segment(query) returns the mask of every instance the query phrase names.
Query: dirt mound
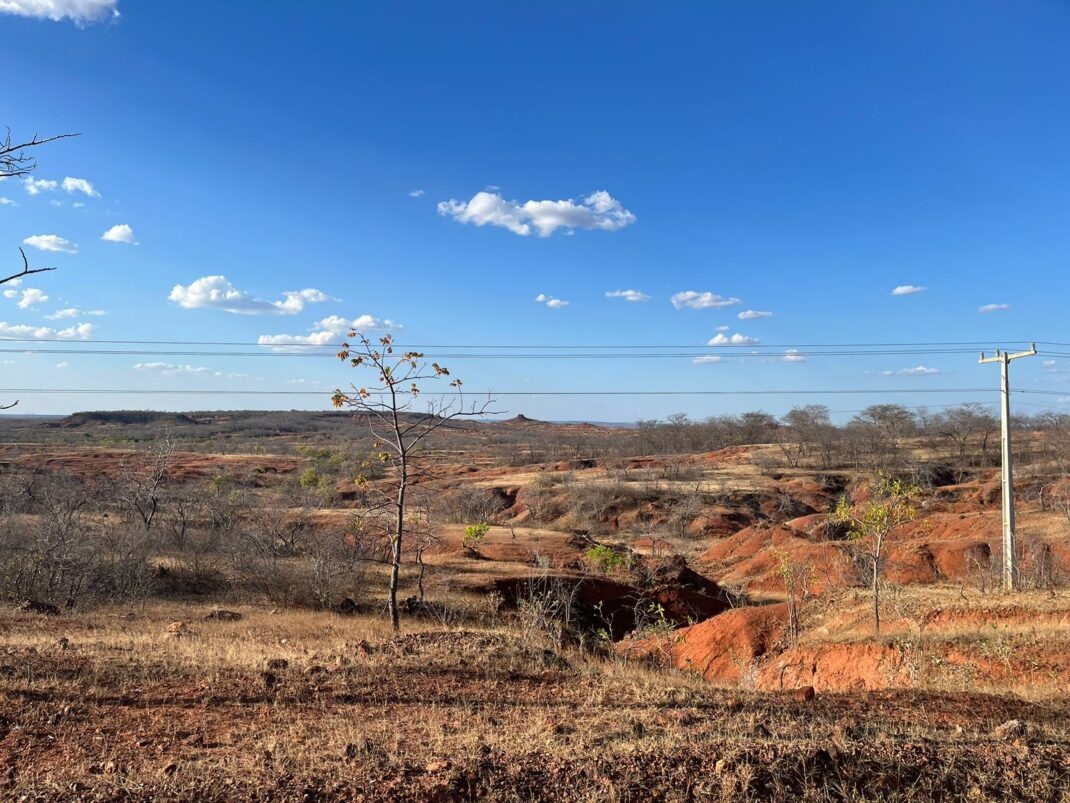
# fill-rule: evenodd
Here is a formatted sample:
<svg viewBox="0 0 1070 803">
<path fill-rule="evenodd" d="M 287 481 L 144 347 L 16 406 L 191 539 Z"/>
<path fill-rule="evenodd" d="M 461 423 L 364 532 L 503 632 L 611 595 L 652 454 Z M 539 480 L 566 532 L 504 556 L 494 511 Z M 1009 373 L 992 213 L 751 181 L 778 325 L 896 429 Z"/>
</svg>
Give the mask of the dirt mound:
<svg viewBox="0 0 1070 803">
<path fill-rule="evenodd" d="M 836 643 L 801 646 L 784 652 L 775 659 L 765 663 L 757 674 L 756 687 L 767 690 L 790 689 L 811 685 L 816 691 L 852 691 L 907 687 L 911 685 L 910 676 L 903 651 L 898 647 L 890 644 L 866 642 L 862 643 Z"/>
<path fill-rule="evenodd" d="M 771 605 L 745 607 L 730 610 L 692 626 L 683 628 L 673 633 L 668 642 L 668 656 L 671 664 L 677 668 L 698 673 L 711 682 L 717 684 L 737 684 L 747 675 L 755 671 L 757 661 L 771 652 L 781 648 L 787 627 L 788 607 L 785 602 Z M 628 656 L 650 656 L 664 651 L 665 643 L 648 640 L 621 643 L 619 651 Z"/>
</svg>

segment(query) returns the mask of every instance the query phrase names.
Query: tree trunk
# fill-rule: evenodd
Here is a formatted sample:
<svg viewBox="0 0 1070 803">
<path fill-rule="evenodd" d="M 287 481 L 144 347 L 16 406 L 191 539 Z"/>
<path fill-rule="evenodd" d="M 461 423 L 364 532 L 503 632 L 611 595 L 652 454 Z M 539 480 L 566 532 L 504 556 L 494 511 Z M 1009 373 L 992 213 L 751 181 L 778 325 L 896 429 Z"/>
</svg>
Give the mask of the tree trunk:
<svg viewBox="0 0 1070 803">
<path fill-rule="evenodd" d="M 389 593 L 389 609 L 392 626 L 395 632 L 400 632 L 400 623 L 397 597 L 400 579 L 400 572 L 402 556 L 402 543 L 404 527 L 405 501 L 407 486 L 407 460 L 403 452 L 400 463 L 395 529 L 392 541 L 392 560 Z"/>
<path fill-rule="evenodd" d="M 875 632 L 876 637 L 880 635 L 880 618 L 879 595 L 879 556 L 874 556 L 871 586 L 872 592 L 873 612 Z"/>
</svg>

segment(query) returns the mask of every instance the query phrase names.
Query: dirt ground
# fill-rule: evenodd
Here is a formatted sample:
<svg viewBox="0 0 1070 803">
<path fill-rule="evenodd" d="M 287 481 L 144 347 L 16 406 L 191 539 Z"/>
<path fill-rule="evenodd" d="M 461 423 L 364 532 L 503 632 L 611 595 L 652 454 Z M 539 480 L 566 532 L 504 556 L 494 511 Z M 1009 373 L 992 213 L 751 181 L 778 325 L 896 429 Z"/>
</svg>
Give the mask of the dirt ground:
<svg viewBox="0 0 1070 803">
<path fill-rule="evenodd" d="M 620 660 L 546 649 L 503 627 L 459 631 L 410 620 L 402 637 L 389 636 L 382 620 L 242 607 L 240 621 L 205 620 L 208 607 L 155 604 L 133 611 L 118 609 L 53 617 L 0 613 L 0 794 L 4 799 L 135 800 L 627 800 L 1065 800 L 1070 793 L 1070 706 L 1064 698 L 1042 702 L 967 692 L 881 691 L 807 694 L 714 689 L 698 677 Z"/>
</svg>

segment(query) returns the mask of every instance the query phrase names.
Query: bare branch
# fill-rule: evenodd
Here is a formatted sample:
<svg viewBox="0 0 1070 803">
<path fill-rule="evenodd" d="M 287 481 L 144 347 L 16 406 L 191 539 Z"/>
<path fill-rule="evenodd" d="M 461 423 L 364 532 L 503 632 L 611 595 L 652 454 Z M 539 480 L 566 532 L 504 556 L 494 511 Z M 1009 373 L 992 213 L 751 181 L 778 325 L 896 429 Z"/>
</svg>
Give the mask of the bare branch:
<svg viewBox="0 0 1070 803">
<path fill-rule="evenodd" d="M 23 249 L 19 246 L 19 251 L 22 256 L 24 267 L 22 271 L 4 278 L 0 279 L 0 285 L 16 279 L 29 275 L 56 270 L 56 267 L 30 268 L 27 257 Z"/>
</svg>

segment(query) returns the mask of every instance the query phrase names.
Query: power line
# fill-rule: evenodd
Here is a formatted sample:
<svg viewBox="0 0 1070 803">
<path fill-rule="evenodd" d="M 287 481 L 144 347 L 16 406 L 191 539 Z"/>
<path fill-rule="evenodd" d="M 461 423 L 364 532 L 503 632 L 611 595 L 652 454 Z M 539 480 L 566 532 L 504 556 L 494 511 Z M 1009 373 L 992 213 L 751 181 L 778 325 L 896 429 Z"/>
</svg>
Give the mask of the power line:
<svg viewBox="0 0 1070 803">
<path fill-rule="evenodd" d="M 692 359 L 711 356 L 745 358 L 822 357 L 873 356 L 924 356 L 970 354 L 975 353 L 974 349 L 909 349 L 814 351 L 794 349 L 761 351 L 758 346 L 728 346 L 724 347 L 705 347 L 703 352 L 596 352 L 548 353 L 426 353 L 425 358 L 460 360 L 485 359 L 494 360 L 547 359 L 551 360 L 578 359 L 606 360 L 611 359 Z M 0 353 L 43 355 L 89 355 L 228 358 L 337 358 L 334 353 L 300 350 L 254 351 L 201 351 L 189 350 L 167 351 L 152 349 L 104 349 L 77 347 L 62 348 L 0 348 Z M 1039 352 L 1045 356 L 1070 356 L 1045 352 Z"/>
<path fill-rule="evenodd" d="M 453 349 L 494 349 L 505 350 L 538 349 L 568 350 L 573 349 L 686 349 L 708 348 L 708 345 L 685 344 L 681 345 L 665 344 L 622 344 L 614 345 L 585 343 L 568 345 L 550 344 L 529 344 L 525 345 L 493 343 L 477 344 L 414 344 L 392 343 L 395 350 L 426 348 Z M 328 343 L 278 343 L 242 341 L 155 340 L 93 339 L 87 342 L 114 345 L 173 345 L 196 346 L 253 346 L 265 348 L 341 348 L 343 341 Z M 915 342 L 835 343 L 799 343 L 767 344 L 758 347 L 783 349 L 788 348 L 860 348 L 969 347 L 974 350 L 984 347 L 989 341 L 923 341 Z M 0 341 L 15 342 L 71 342 L 70 338 L 40 338 L 0 336 Z M 1044 345 L 1070 346 L 1070 343 L 1034 341 Z M 1023 339 L 1005 341 L 1009 343 L 1029 343 L 1033 341 Z"/>
<path fill-rule="evenodd" d="M 510 391 L 426 392 L 420 395 L 439 397 L 458 396 L 477 397 L 487 395 L 509 397 L 554 396 L 766 396 L 789 395 L 876 395 L 901 394 L 992 393 L 999 391 L 989 388 L 889 388 L 885 389 L 778 389 L 756 390 L 690 390 L 580 391 Z M 334 393 L 336 389 L 311 390 L 219 389 L 76 388 L 0 388 L 0 393 L 13 394 L 50 394 L 61 395 L 84 394 L 133 395 L 252 395 L 275 396 L 322 396 Z M 1060 391 L 1033 391 L 1015 390 L 1016 393 L 1047 393 L 1061 395 Z"/>
</svg>

